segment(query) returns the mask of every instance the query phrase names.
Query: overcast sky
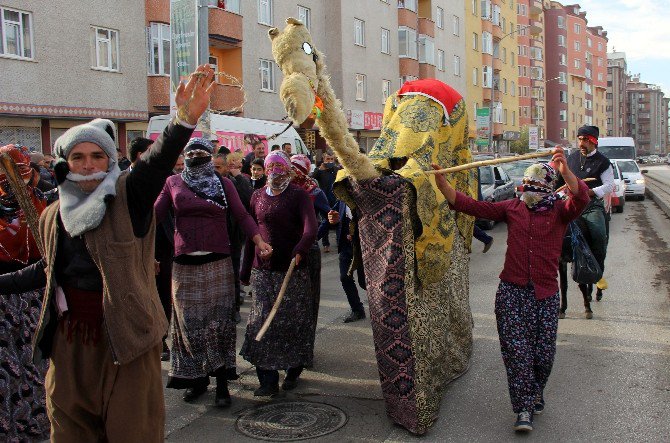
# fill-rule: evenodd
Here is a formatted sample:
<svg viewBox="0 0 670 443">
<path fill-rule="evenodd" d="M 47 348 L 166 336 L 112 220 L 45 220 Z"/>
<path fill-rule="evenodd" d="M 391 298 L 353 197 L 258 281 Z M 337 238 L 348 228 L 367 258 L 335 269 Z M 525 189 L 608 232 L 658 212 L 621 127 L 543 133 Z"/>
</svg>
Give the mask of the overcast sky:
<svg viewBox="0 0 670 443">
<path fill-rule="evenodd" d="M 602 26 L 608 33 L 608 51 L 625 52 L 629 72 L 636 74 L 641 74 L 641 81 L 658 85 L 662 87 L 667 97 L 670 97 L 670 23 L 668 19 L 670 15 L 670 0 L 583 0 L 577 2 L 586 13 L 589 26 Z"/>
</svg>

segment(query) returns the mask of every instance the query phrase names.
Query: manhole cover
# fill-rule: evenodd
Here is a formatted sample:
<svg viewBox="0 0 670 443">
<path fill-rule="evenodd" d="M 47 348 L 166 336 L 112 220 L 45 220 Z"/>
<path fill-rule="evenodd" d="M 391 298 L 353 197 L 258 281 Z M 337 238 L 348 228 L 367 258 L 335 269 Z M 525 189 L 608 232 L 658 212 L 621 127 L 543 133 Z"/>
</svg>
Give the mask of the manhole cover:
<svg viewBox="0 0 670 443">
<path fill-rule="evenodd" d="M 257 439 L 271 441 L 289 441 L 302 440 L 319 437 L 332 433 L 344 426 L 347 421 L 347 416 L 342 410 L 328 404 L 308 402 L 282 402 L 265 404 L 243 411 L 236 421 L 236 427 L 239 432 L 247 436 Z"/>
</svg>

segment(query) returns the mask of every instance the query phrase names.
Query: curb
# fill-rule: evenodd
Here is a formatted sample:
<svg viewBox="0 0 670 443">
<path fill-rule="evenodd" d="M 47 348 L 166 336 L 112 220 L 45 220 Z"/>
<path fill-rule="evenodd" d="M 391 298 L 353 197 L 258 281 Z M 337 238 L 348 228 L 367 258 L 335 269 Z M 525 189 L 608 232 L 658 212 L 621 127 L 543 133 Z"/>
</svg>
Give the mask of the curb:
<svg viewBox="0 0 670 443">
<path fill-rule="evenodd" d="M 670 193 L 662 188 L 662 183 L 652 178 L 646 173 L 645 176 L 647 183 L 645 194 L 654 201 L 667 216 L 670 217 Z"/>
</svg>

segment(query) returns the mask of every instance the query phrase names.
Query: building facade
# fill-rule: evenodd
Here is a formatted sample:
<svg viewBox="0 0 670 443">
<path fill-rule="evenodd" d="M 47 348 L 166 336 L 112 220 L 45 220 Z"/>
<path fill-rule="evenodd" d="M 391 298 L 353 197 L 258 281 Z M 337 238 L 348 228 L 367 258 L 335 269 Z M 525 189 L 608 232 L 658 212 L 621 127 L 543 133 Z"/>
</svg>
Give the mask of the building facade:
<svg viewBox="0 0 670 443">
<path fill-rule="evenodd" d="M 607 90 L 606 94 L 607 104 L 607 135 L 620 137 L 628 134 L 627 114 L 628 104 L 628 96 L 626 92 L 628 79 L 626 57 L 624 52 L 613 52 L 607 54 Z"/>
<path fill-rule="evenodd" d="M 655 85 L 642 82 L 638 76 L 633 76 L 629 81 L 627 89 L 629 106 L 628 111 L 628 131 L 627 136 L 634 137 L 639 155 L 663 154 L 667 152 L 667 132 L 668 124 L 667 101 L 661 88 Z"/>
<path fill-rule="evenodd" d="M 82 9 L 80 1 L 64 0 L 57 3 L 34 0 L 1 0 L 0 11 L 3 30 L 0 52 L 0 145 L 18 143 L 37 151 L 50 153 L 56 138 L 72 126 L 97 117 L 109 118 L 117 123 L 119 145 L 124 149 L 129 134 L 145 129 L 148 117 L 147 104 L 145 24 L 144 4 L 128 0 L 119 0 L 112 9 L 106 1 L 92 0 Z"/>
</svg>

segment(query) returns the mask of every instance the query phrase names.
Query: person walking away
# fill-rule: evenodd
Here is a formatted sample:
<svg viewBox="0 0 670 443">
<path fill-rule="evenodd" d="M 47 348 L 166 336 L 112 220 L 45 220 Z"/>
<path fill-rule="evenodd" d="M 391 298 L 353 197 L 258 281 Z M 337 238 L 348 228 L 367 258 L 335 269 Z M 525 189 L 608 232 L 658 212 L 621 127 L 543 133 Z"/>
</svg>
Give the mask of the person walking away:
<svg viewBox="0 0 670 443">
<path fill-rule="evenodd" d="M 261 235 L 273 244 L 274 252 L 270 260 L 263 260 L 259 250 L 247 241 L 241 273 L 242 284 L 251 282 L 253 290 L 252 304 L 240 355 L 255 366 L 260 385 L 254 392 L 254 396 L 270 396 L 278 393 L 279 369 L 288 371 L 281 387 L 286 390 L 294 389 L 303 368 L 310 365 L 313 357 L 312 325 L 313 309 L 309 275 L 306 263 L 309 249 L 316 239 L 317 224 L 312 202 L 306 191 L 291 182 L 291 162 L 283 151 L 273 151 L 265 158 L 265 168 L 268 178 L 268 185 L 253 194 L 251 202 L 251 215 L 257 220 Z M 262 340 L 256 342 L 255 338 L 273 307 L 292 259 L 295 259 L 296 266 L 291 276 L 282 302 L 273 321 Z"/>
<path fill-rule="evenodd" d="M 537 163 L 525 170 L 521 198 L 499 202 L 477 201 L 455 190 L 442 174 L 436 175 L 436 184 L 454 210 L 485 219 L 506 222 L 508 229 L 508 247 L 495 300 L 495 312 L 502 356 L 507 374 L 509 392 L 513 410 L 517 416 L 514 426 L 515 431 L 526 432 L 533 430 L 533 416 L 542 413 L 545 407 L 543 392 L 552 369 L 556 349 L 559 303 L 557 276 L 558 262 L 567 225 L 579 215 L 588 203 L 588 187 L 571 172 L 562 151 L 553 156 L 552 161 L 562 175 L 569 189 L 567 201 L 560 200 L 553 191 L 557 173 L 549 164 Z"/>
<path fill-rule="evenodd" d="M 171 332 L 171 363 L 167 388 L 185 389 L 184 400 L 190 402 L 206 392 L 210 376 L 216 377 L 215 407 L 228 407 L 231 403 L 227 382 L 235 367 L 235 287 L 227 225 L 228 213 L 237 220 L 245 234 L 258 246 L 261 256 L 270 257 L 271 248 L 259 235 L 257 226 L 242 204 L 233 184 L 228 178 L 222 178 L 215 172 L 211 157 L 213 148 L 208 139 L 195 138 L 190 140 L 184 149 L 185 169 L 182 174 L 169 177 L 155 204 L 157 221 L 163 220 L 172 208 L 175 222 L 175 254 L 172 273 L 172 298 L 173 314 Z"/>
<path fill-rule="evenodd" d="M 334 155 L 330 150 L 323 154 L 323 160 L 319 166 L 314 172 L 312 176 L 317 182 L 326 195 L 328 202 L 329 208 L 332 208 L 335 204 L 337 200 L 333 192 L 333 184 L 339 169 L 336 165 Z M 326 253 L 330 252 L 330 244 L 328 232 L 326 232 L 322 239 L 323 248 Z"/>
</svg>

